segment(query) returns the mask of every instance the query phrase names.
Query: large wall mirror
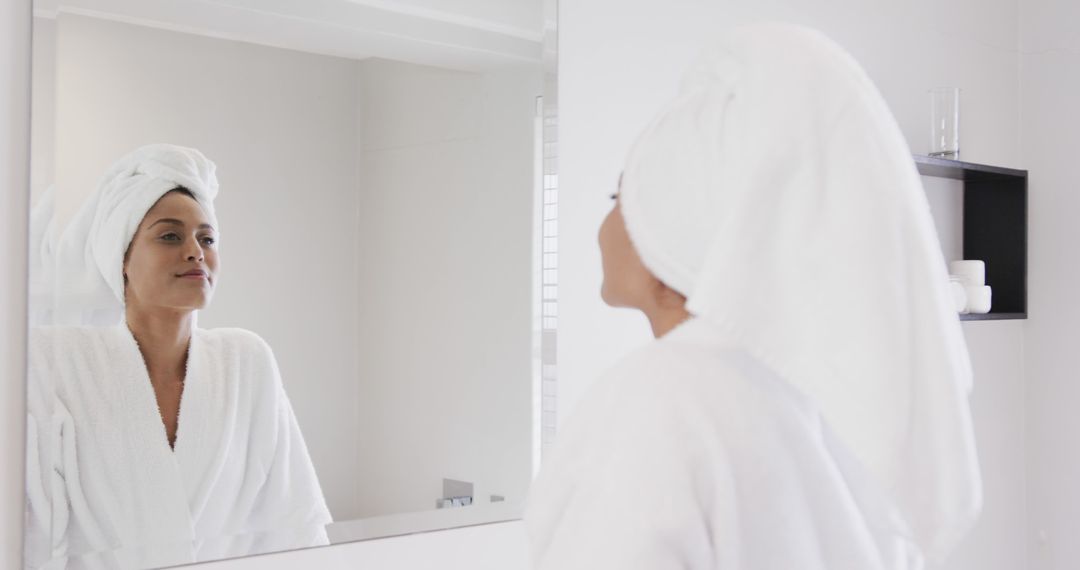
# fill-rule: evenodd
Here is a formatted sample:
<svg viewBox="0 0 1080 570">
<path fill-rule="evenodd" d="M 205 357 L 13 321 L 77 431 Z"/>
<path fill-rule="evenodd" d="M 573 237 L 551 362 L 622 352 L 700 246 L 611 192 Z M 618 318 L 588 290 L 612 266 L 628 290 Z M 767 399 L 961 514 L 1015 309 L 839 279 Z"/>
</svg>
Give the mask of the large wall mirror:
<svg viewBox="0 0 1080 570">
<path fill-rule="evenodd" d="M 150 568 L 517 519 L 544 446 L 553 434 L 557 208 L 554 0 L 36 0 L 33 35 L 31 276 L 26 568 Z M 191 329 L 180 367 L 169 367 L 171 331 Z M 91 293 L 95 283 L 119 303 L 110 314 Z"/>
</svg>

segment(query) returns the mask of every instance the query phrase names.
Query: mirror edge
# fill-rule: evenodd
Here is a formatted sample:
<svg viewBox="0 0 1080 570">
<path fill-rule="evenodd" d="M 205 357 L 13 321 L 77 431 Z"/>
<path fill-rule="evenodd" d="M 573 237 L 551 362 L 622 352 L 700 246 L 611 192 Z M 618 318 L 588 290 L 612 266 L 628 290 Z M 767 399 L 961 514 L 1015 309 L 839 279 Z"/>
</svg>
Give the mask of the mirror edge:
<svg viewBox="0 0 1080 570">
<path fill-rule="evenodd" d="M 0 4 L 0 36 L 5 43 L 0 49 L 0 69 L 5 70 L 5 80 L 0 83 L 0 105 L 4 110 L 0 120 L 0 156 L 4 156 L 4 164 L 0 171 L 4 186 L 1 228 L 5 230 L 0 241 L 0 261 L 9 271 L 0 292 L 0 374 L 5 380 L 0 391 L 0 412 L 4 434 L 0 456 L 6 458 L 5 467 L 0 473 L 0 512 L 4 513 L 0 523 L 0 563 L 4 568 L 22 568 L 23 522 L 25 509 L 26 343 L 28 328 L 28 265 L 30 174 L 30 111 L 32 12 L 32 0 L 13 0 Z"/>
</svg>

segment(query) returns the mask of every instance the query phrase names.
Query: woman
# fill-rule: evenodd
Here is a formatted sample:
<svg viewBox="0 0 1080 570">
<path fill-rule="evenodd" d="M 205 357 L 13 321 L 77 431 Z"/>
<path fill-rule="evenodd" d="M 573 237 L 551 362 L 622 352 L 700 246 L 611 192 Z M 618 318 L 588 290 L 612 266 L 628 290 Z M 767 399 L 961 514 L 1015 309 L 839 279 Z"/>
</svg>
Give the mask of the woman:
<svg viewBox="0 0 1080 570">
<path fill-rule="evenodd" d="M 921 184 L 899 129 L 878 92 L 853 58 L 818 32 L 787 24 L 756 24 L 732 31 L 689 70 L 680 94 L 641 135 L 627 161 L 615 207 L 599 230 L 604 272 L 603 299 L 610 305 L 636 308 L 647 314 L 657 340 L 632 353 L 593 385 L 572 416 L 535 484 L 526 516 L 537 569 L 607 569 L 913 569 L 944 558 L 976 518 L 982 496 L 967 399 L 971 384 L 970 366 L 958 322 L 948 303 L 947 276 Z"/>
<path fill-rule="evenodd" d="M 269 346 L 257 334 L 241 329 L 200 329 L 195 324 L 195 314 L 209 304 L 219 277 L 218 226 L 212 205 L 217 189 L 214 165 L 195 149 L 159 144 L 140 148 L 116 163 L 74 220 L 55 250 L 52 322 L 60 324 L 33 329 L 30 342 L 30 422 L 28 567 L 105 568 L 145 568 L 328 544 L 325 528 L 331 517 Z M 107 323 L 111 326 L 78 326 L 86 322 Z"/>
</svg>

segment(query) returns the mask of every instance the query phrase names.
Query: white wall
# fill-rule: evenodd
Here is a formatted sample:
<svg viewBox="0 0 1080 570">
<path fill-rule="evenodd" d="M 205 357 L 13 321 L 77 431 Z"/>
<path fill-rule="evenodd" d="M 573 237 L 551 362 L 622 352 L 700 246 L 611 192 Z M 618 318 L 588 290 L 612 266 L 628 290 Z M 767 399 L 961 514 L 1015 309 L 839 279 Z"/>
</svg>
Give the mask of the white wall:
<svg viewBox="0 0 1080 570">
<path fill-rule="evenodd" d="M 358 443 L 361 457 L 357 478 L 363 485 L 360 506 L 362 517 L 431 509 L 442 494 L 442 478 L 473 482 L 476 503 L 487 503 L 492 493 L 513 501 L 523 501 L 531 476 L 531 394 L 533 201 L 532 136 L 535 99 L 542 89 L 540 71 L 535 67 L 476 74 L 381 60 L 360 62 L 361 197 L 359 210 L 360 382 Z"/>
<path fill-rule="evenodd" d="M 237 326 L 258 332 L 275 350 L 283 377 L 334 517 L 355 517 L 357 457 L 350 436 L 358 430 L 355 346 L 358 338 L 355 318 L 357 145 L 355 63 L 351 61 L 63 14 L 56 19 L 56 154 L 57 214 L 65 221 L 94 188 L 105 169 L 128 151 L 149 142 L 168 142 L 198 148 L 218 164 L 221 189 L 216 205 L 220 228 L 221 276 L 212 305 L 200 314 L 200 327 Z M 335 244 L 331 249 L 312 244 Z"/>
<path fill-rule="evenodd" d="M 1076 442 L 1080 427 L 1080 376 L 1078 369 L 1076 340 L 1080 337 L 1080 308 L 1073 299 L 1080 274 L 1076 261 L 1076 246 L 1080 241 L 1080 224 L 1076 224 L 1080 201 L 1075 175 L 1076 153 L 1080 146 L 1080 118 L 1074 109 L 1080 97 L 1080 3 L 1043 0 L 1023 0 L 1020 23 L 1022 106 L 1021 149 L 1029 174 L 1029 314 L 1026 355 L 1028 402 L 1028 447 L 1030 519 L 1029 534 L 1030 570 L 1063 570 L 1076 568 L 1080 557 L 1080 542 L 1076 541 L 1080 522 L 1080 447 Z"/>
<path fill-rule="evenodd" d="M 559 416 L 565 418 L 593 378 L 633 346 L 648 340 L 648 327 L 642 316 L 603 307 L 598 295 L 601 279 L 596 230 L 611 204 L 607 196 L 613 191 L 628 147 L 648 120 L 675 92 L 681 72 L 699 48 L 725 28 L 750 19 L 777 18 L 818 27 L 848 48 L 862 63 L 885 96 L 915 153 L 928 150 L 928 88 L 944 84 L 964 88 L 962 131 L 963 158 L 976 162 L 1019 166 L 1016 0 L 967 0 L 951 3 L 921 1 L 897 3 L 844 0 L 802 3 L 765 0 L 759 2 L 707 3 L 688 0 L 636 3 L 607 0 L 563 2 L 560 7 L 560 251 Z M 1024 322 L 979 322 L 964 325 L 977 376 L 973 407 L 986 488 L 984 516 L 948 566 L 954 569 L 1017 569 L 1025 566 L 1023 331 Z"/>
</svg>

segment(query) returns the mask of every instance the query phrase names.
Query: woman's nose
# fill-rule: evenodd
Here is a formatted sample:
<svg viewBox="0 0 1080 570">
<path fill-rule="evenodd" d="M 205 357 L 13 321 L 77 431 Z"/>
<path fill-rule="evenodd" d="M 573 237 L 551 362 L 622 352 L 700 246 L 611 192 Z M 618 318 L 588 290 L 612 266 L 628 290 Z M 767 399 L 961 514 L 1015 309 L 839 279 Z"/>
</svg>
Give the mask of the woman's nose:
<svg viewBox="0 0 1080 570">
<path fill-rule="evenodd" d="M 190 246 L 186 254 L 186 259 L 189 261 L 202 261 L 204 257 L 202 248 L 195 242 L 194 245 Z"/>
</svg>

